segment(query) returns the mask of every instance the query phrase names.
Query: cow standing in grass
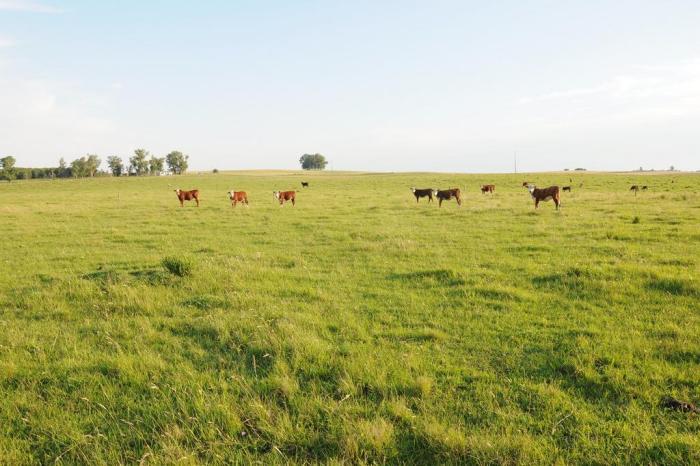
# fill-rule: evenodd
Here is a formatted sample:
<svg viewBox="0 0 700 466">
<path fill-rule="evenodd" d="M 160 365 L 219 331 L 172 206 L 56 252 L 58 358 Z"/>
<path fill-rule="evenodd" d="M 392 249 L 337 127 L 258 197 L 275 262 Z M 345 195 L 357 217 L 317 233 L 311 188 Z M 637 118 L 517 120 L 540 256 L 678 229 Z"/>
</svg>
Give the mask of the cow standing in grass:
<svg viewBox="0 0 700 466">
<path fill-rule="evenodd" d="M 184 207 L 184 201 L 188 201 L 195 200 L 196 202 L 196 206 L 199 207 L 199 192 L 196 188 L 195 190 L 183 191 L 180 189 L 174 189 L 176 194 L 182 207 Z"/>
<path fill-rule="evenodd" d="M 246 191 L 236 191 L 232 190 L 227 193 L 231 201 L 231 205 L 235 208 L 238 202 L 240 202 L 248 206 L 248 199 Z"/>
<path fill-rule="evenodd" d="M 433 195 L 437 198 L 439 203 L 440 208 L 443 201 L 450 200 L 454 198 L 460 207 L 462 202 L 461 196 L 461 192 L 458 187 L 445 190 L 434 190 Z"/>
<path fill-rule="evenodd" d="M 416 199 L 417 204 L 419 200 L 419 198 L 423 197 L 427 197 L 428 198 L 428 202 L 432 202 L 433 200 L 433 188 L 419 189 L 413 187 L 411 188 L 410 188 Z"/>
<path fill-rule="evenodd" d="M 495 193 L 495 185 L 491 184 L 481 185 L 481 190 L 482 194 L 488 193 L 492 193 L 491 194 Z"/>
<path fill-rule="evenodd" d="M 536 188 L 536 186 L 531 184 L 524 184 L 527 188 L 535 202 L 535 208 L 538 208 L 539 202 L 553 200 L 555 204 L 557 210 L 559 210 L 560 204 L 560 190 L 558 186 L 552 186 L 545 188 Z"/>
<path fill-rule="evenodd" d="M 278 200 L 281 207 L 285 202 L 290 201 L 294 207 L 295 201 L 296 191 L 274 191 L 273 194 L 274 198 Z"/>
</svg>

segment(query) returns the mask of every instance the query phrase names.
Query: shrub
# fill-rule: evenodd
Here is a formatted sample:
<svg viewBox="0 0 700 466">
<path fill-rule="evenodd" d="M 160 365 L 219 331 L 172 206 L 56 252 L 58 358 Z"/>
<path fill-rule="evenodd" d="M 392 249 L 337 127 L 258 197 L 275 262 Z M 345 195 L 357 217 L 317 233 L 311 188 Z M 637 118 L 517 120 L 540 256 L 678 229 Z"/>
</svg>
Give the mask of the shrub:
<svg viewBox="0 0 700 466">
<path fill-rule="evenodd" d="M 179 258 L 170 256 L 172 257 L 164 257 L 161 263 L 166 270 L 172 274 L 181 277 L 191 275 L 193 267 L 193 261 L 187 258 Z"/>
<path fill-rule="evenodd" d="M 213 173 L 215 174 L 219 173 L 219 170 L 215 168 L 214 170 L 213 168 Z"/>
</svg>

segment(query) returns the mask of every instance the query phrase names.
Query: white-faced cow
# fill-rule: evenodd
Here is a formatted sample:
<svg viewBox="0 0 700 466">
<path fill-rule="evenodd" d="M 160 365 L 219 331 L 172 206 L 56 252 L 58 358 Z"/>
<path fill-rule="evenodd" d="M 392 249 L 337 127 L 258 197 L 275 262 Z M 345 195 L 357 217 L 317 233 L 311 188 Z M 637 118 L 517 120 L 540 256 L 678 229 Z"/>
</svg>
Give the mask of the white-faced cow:
<svg viewBox="0 0 700 466">
<path fill-rule="evenodd" d="M 232 190 L 227 193 L 231 202 L 232 207 L 236 207 L 237 203 L 241 202 L 247 206 L 249 206 L 247 193 L 244 191 L 238 191 Z"/>
<path fill-rule="evenodd" d="M 433 189 L 431 188 L 419 189 L 412 187 L 410 188 L 416 199 L 417 204 L 419 200 L 419 198 L 426 197 L 428 198 L 428 202 L 432 202 L 433 200 Z"/>
<path fill-rule="evenodd" d="M 184 201 L 188 201 L 195 200 L 198 208 L 199 206 L 199 192 L 196 188 L 195 190 L 183 191 L 180 189 L 174 189 L 176 194 L 182 207 L 184 207 Z"/>
<path fill-rule="evenodd" d="M 445 190 L 434 190 L 433 194 L 438 200 L 440 208 L 443 201 L 450 200 L 454 198 L 459 206 L 461 206 L 462 199 L 461 198 L 461 192 L 458 187 Z"/>
<path fill-rule="evenodd" d="M 558 211 L 561 203 L 560 200 L 560 190 L 558 186 L 552 186 L 545 188 L 536 188 L 536 186 L 531 184 L 524 183 L 523 186 L 526 186 L 531 195 L 535 202 L 535 208 L 538 208 L 539 201 L 546 201 L 553 200 Z"/>
<path fill-rule="evenodd" d="M 295 199 L 296 191 L 274 191 L 273 194 L 274 198 L 278 200 L 281 207 L 287 200 L 291 202 L 294 207 L 295 203 Z"/>
</svg>

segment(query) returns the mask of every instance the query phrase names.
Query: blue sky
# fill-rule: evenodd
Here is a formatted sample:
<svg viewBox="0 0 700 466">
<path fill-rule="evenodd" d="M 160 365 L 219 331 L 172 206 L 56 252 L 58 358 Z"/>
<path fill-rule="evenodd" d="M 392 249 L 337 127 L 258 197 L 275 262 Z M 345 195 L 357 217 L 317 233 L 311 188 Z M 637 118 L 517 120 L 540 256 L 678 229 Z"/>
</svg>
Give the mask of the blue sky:
<svg viewBox="0 0 700 466">
<path fill-rule="evenodd" d="M 521 171 L 586 167 L 590 169 L 678 168 L 700 170 L 700 1 L 429 1 L 357 1 L 353 2 L 289 1 L 122 1 L 0 0 L 0 155 L 14 155 L 21 166 L 54 166 L 60 156 L 69 160 L 87 153 L 128 156 L 139 146 L 161 156 L 175 148 L 191 155 L 192 169 L 296 168 L 300 154 L 319 151 L 328 157 L 334 169 L 398 171 L 415 170 L 479 172 L 511 171 L 515 151 Z"/>
</svg>

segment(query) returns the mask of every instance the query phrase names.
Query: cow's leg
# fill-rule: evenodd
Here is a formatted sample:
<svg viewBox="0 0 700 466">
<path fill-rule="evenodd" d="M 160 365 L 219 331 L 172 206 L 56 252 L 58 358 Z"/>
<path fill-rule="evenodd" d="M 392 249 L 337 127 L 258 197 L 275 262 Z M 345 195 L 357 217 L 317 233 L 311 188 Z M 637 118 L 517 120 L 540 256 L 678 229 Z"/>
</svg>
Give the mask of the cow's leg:
<svg viewBox="0 0 700 466">
<path fill-rule="evenodd" d="M 419 200 L 419 196 L 417 195 L 415 195 L 416 201 L 418 204 Z"/>
<path fill-rule="evenodd" d="M 536 210 L 538 208 L 539 200 L 540 199 L 535 199 L 535 206 Z"/>
<path fill-rule="evenodd" d="M 198 208 L 199 206 L 199 201 L 198 196 L 196 199 L 195 197 L 196 205 Z"/>
<path fill-rule="evenodd" d="M 185 200 L 181 199 L 180 200 L 181 207 L 184 207 L 184 201 Z"/>
<path fill-rule="evenodd" d="M 443 198 L 439 198 L 439 206 L 440 208 L 443 201 Z"/>
<path fill-rule="evenodd" d="M 295 206 L 295 198 L 292 198 L 291 201 L 293 206 Z"/>
</svg>

